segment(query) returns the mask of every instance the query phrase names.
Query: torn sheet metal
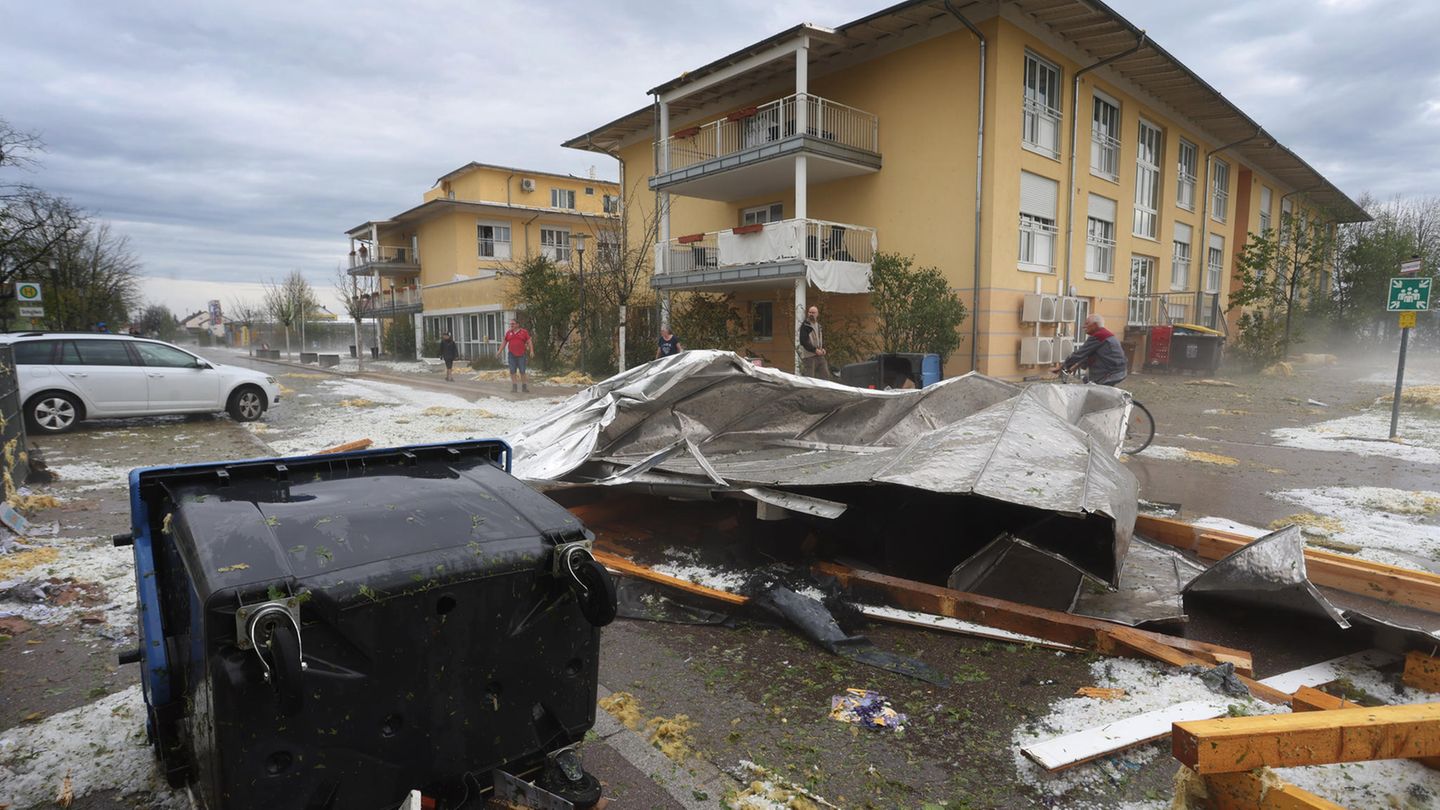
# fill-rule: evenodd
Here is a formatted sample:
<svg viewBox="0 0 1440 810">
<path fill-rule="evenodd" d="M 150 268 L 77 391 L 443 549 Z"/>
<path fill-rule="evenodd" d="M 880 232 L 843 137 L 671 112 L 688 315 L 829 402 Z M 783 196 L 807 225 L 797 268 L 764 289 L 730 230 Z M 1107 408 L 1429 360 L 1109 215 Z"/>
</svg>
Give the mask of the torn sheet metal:
<svg viewBox="0 0 1440 810">
<path fill-rule="evenodd" d="M 1070 613 L 1136 626 L 1158 622 L 1180 622 L 1186 619 L 1182 595 L 1184 586 L 1205 570 L 1204 566 L 1190 560 L 1171 548 L 1138 536 L 1133 539 L 1122 570 L 1118 587 L 1112 591 L 1089 581 L 1083 583 Z"/>
<path fill-rule="evenodd" d="M 1350 626 L 1343 613 L 1330 602 L 1308 578 L 1304 554 L 1305 542 L 1299 527 L 1291 525 L 1260 538 L 1218 561 L 1186 586 L 1184 594 L 1223 596 L 1227 599 L 1251 602 L 1269 609 L 1280 609 L 1333 619 L 1342 629 Z"/>
<path fill-rule="evenodd" d="M 972 373 L 918 390 L 882 391 L 854 388 L 757 367 L 729 352 L 690 351 L 629 370 L 583 391 L 510 436 L 516 475 L 528 481 L 620 486 L 669 495 L 708 497 L 764 487 L 852 505 L 851 496 L 867 499 L 856 487 L 965 497 L 956 519 L 1006 531 L 1064 556 L 1101 580 L 1114 582 L 1133 532 L 1137 486 L 1133 475 L 1118 462 L 1118 449 L 1131 402 L 1127 392 L 1104 386 L 1016 385 Z M 899 503 L 903 498 L 870 497 L 869 510 L 878 502 Z M 947 531 L 914 540 L 952 540 Z"/>
</svg>

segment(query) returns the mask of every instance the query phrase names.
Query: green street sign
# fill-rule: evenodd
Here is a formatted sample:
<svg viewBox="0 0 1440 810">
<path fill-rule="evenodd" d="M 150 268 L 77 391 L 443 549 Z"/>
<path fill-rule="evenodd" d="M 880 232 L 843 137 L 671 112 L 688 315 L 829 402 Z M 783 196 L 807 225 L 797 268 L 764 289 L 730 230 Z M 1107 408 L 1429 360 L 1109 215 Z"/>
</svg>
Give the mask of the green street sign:
<svg viewBox="0 0 1440 810">
<path fill-rule="evenodd" d="M 1433 278 L 1390 278 L 1387 306 L 1387 311 L 1395 312 L 1416 311 L 1428 311 Z"/>
</svg>

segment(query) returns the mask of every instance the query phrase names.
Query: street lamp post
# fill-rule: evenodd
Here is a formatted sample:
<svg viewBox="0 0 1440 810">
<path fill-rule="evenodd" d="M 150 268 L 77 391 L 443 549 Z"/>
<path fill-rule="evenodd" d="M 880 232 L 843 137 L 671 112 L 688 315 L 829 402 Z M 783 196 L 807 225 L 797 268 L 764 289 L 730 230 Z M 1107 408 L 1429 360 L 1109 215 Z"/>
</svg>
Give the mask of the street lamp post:
<svg viewBox="0 0 1440 810">
<path fill-rule="evenodd" d="M 581 371 L 585 371 L 587 341 L 586 316 L 584 293 L 584 257 L 586 246 L 586 234 L 580 232 L 573 235 L 574 247 L 577 253 L 578 261 L 578 296 L 580 347 L 579 367 Z"/>
</svg>

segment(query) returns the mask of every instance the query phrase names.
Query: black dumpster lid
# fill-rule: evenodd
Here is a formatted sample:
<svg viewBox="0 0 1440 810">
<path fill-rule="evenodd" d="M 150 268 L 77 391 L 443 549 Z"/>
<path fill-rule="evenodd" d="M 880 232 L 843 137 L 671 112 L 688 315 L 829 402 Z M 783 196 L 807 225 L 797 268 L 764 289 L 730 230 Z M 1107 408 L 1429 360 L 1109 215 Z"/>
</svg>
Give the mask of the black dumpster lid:
<svg viewBox="0 0 1440 810">
<path fill-rule="evenodd" d="M 583 529 L 573 515 L 496 466 L 508 460 L 508 446 L 492 441 L 368 451 L 340 455 L 274 459 L 136 471 L 131 480 L 150 522 L 181 550 L 201 599 L 217 591 L 285 579 L 304 580 L 335 576 L 340 572 L 411 558 L 453 557 L 452 569 L 497 556 L 534 557 L 542 538 L 576 538 Z"/>
</svg>

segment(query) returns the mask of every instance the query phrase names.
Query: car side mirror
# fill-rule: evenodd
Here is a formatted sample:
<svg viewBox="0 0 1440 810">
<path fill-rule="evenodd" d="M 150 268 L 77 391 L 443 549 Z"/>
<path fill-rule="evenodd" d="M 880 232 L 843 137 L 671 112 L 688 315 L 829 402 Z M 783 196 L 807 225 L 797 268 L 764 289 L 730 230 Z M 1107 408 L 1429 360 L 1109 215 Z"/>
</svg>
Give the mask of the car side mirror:
<svg viewBox="0 0 1440 810">
<path fill-rule="evenodd" d="M 213 365 L 212 365 L 205 361 L 201 360 L 196 360 L 195 368 L 202 370 L 213 369 Z"/>
</svg>

